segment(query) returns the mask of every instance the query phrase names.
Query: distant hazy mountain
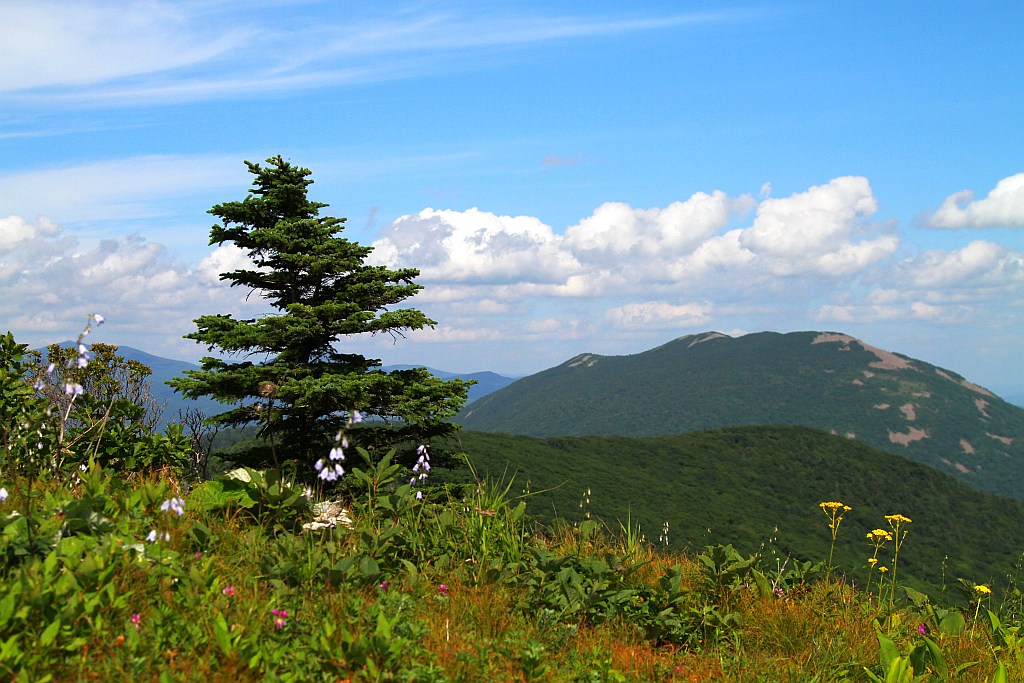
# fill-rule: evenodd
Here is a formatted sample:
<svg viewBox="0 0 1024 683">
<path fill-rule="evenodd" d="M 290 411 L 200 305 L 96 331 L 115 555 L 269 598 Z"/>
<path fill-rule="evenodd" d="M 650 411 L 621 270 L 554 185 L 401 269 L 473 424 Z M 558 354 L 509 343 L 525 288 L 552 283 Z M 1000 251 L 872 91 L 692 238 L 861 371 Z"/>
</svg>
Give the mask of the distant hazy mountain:
<svg viewBox="0 0 1024 683">
<path fill-rule="evenodd" d="M 118 353 L 127 359 L 141 362 L 152 369 L 152 393 L 159 403 L 165 405 L 162 425 L 178 417 L 179 410 L 189 407 L 198 408 L 208 415 L 224 411 L 225 406 L 209 398 L 196 400 L 187 399 L 173 391 L 165 382 L 182 374 L 187 370 L 200 369 L 198 364 L 161 357 L 127 346 L 118 346 Z M 478 382 L 470 388 L 468 401 L 476 400 L 513 382 L 516 378 L 503 376 L 492 372 L 480 372 L 464 374 L 455 373 L 427 368 L 435 375 L 443 379 L 458 377 L 468 380 L 474 380 Z M 392 365 L 381 368 L 386 371 L 419 367 L 414 365 Z M 73 347 L 76 342 L 66 341 L 60 346 Z"/>
<path fill-rule="evenodd" d="M 646 352 L 629 356 L 581 354 L 558 366 L 517 381 L 465 407 L 457 419 L 466 429 L 538 436 L 575 435 L 620 435 L 653 436 L 740 425 L 765 424 L 803 425 L 854 438 L 876 448 L 903 455 L 950 474 L 979 489 L 1024 499 L 1024 411 L 955 373 L 909 357 L 879 349 L 847 335 L 832 332 L 758 333 L 735 338 L 713 332 L 683 337 Z"/>
<path fill-rule="evenodd" d="M 489 371 L 470 373 L 455 373 L 427 367 L 427 370 L 437 377 L 443 379 L 460 378 L 464 380 L 474 380 L 478 383 L 469 388 L 467 404 L 511 384 L 517 378 L 500 375 Z M 389 372 L 395 370 L 408 369 L 424 366 L 408 365 L 389 365 L 381 368 Z"/>
</svg>

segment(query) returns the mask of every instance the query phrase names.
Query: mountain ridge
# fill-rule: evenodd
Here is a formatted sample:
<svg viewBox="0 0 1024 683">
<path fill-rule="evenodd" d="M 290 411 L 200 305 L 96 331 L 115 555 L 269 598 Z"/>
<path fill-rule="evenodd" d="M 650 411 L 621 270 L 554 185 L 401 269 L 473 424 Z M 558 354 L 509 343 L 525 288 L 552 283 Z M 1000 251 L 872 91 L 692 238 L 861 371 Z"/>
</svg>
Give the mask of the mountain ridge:
<svg viewBox="0 0 1024 683">
<path fill-rule="evenodd" d="M 714 331 L 679 337 L 649 350 L 623 357 L 581 353 L 556 366 L 517 381 L 465 407 L 456 419 L 467 429 L 544 437 L 595 435 L 652 436 L 751 424 L 803 425 L 854 438 L 876 448 L 908 457 L 954 475 L 978 489 L 1024 499 L 1024 411 L 953 371 L 871 345 L 848 334 L 833 331 L 763 332 L 733 337 Z"/>
</svg>

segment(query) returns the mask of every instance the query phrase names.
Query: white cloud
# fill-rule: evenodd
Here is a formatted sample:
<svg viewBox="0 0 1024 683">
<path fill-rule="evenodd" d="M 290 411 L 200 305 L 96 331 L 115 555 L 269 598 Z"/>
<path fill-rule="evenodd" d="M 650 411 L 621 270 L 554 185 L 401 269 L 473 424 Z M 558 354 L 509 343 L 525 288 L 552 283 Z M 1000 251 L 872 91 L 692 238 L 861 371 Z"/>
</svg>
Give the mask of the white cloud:
<svg viewBox="0 0 1024 683">
<path fill-rule="evenodd" d="M 916 289 L 998 287 L 1024 285 L 1024 255 L 1001 245 L 982 240 L 976 240 L 960 249 L 952 251 L 931 250 L 906 261 L 900 265 L 903 279 L 909 287 Z"/>
<path fill-rule="evenodd" d="M 246 170 L 235 155 L 152 155 L 93 162 L 86 164 L 10 173 L 0 175 L 0 213 L 26 215 L 35 215 L 43 206 L 43 212 L 59 222 L 76 221 L 106 221 L 122 219 L 142 220 L 167 214 L 164 202 L 170 199 L 180 202 L 187 197 L 207 194 L 222 189 L 237 193 L 240 182 L 244 188 L 248 178 Z"/>
<path fill-rule="evenodd" d="M 59 232 L 59 228 L 47 218 L 42 217 L 34 224 L 30 223 L 20 216 L 10 215 L 0 219 L 0 253 L 13 250 L 19 243 L 31 240 L 41 236 L 53 236 Z"/>
<path fill-rule="evenodd" d="M 877 204 L 866 177 L 839 177 L 822 186 L 816 186 L 786 198 L 767 198 L 759 204 L 753 225 L 739 236 L 740 245 L 755 254 L 771 274 L 785 276 L 803 273 L 816 273 L 834 277 L 851 275 L 871 264 L 889 257 L 898 247 L 898 239 L 890 234 L 853 241 L 859 237 L 871 234 L 871 226 L 866 222 L 877 210 Z"/>
<path fill-rule="evenodd" d="M 665 208 L 637 209 L 623 203 L 613 202 L 602 204 L 591 215 L 565 231 L 566 246 L 582 261 L 604 264 L 622 261 L 626 259 L 666 261 L 689 253 L 724 227 L 733 219 L 747 214 L 755 202 L 749 195 L 730 200 L 722 191 L 716 191 L 709 195 L 700 191 L 684 202 L 674 202 Z"/>
<path fill-rule="evenodd" d="M 926 219 L 925 223 L 931 227 L 946 228 L 1024 227 L 1024 173 L 1019 173 L 999 181 L 991 192 L 984 199 L 976 200 L 973 191 L 963 190 L 947 197 L 937 211 Z"/>
<path fill-rule="evenodd" d="M 0 92 L 61 86 L 82 86 L 128 77 L 167 71 L 205 62 L 245 44 L 251 33 L 244 29 L 212 30 L 185 6 L 162 2 L 84 2 L 80 0 L 5 0 L 0 33 Z"/>
<path fill-rule="evenodd" d="M 402 216 L 384 230 L 381 238 L 373 243 L 373 260 L 391 265 L 420 268 L 424 281 L 444 282 L 507 283 L 526 282 L 546 284 L 563 283 L 581 267 L 571 254 L 560 248 L 560 238 L 555 236 L 551 228 L 536 218 L 525 216 L 499 216 L 473 208 L 467 211 L 425 209 L 416 216 Z"/>
<path fill-rule="evenodd" d="M 191 319 L 207 313 L 250 313 L 262 309 L 262 301 L 244 302 L 245 293 L 216 283 L 172 256 L 164 246 L 134 235 L 116 240 L 103 240 L 89 247 L 44 218 L 32 226 L 16 215 L 0 220 L 0 225 L 17 227 L 22 238 L 0 252 L 0 285 L 4 293 L 0 306 L 5 324 L 19 335 L 19 340 L 33 344 L 56 341 L 76 335 L 86 314 L 102 313 L 108 320 L 104 333 L 118 336 L 117 343 L 131 344 L 132 339 L 145 340 L 134 343 L 154 352 L 179 347 L 180 336 L 194 329 Z"/>
<path fill-rule="evenodd" d="M 706 325 L 709 321 L 712 308 L 709 304 L 690 303 L 681 305 L 675 305 L 661 301 L 646 301 L 648 302 L 632 303 L 610 309 L 606 313 L 606 320 L 617 327 L 631 329 L 675 329 Z"/>
<path fill-rule="evenodd" d="M 287 3 L 264 3 L 255 11 L 249 3 L 235 3 L 87 0 L 5 0 L 0 28 L 0 89 L 22 103 L 124 105 L 221 99 L 255 93 L 265 96 L 296 90 L 406 78 L 414 75 L 467 69 L 467 64 L 480 65 L 481 59 L 466 59 L 467 54 L 484 56 L 494 51 L 542 43 L 666 29 L 689 24 L 743 18 L 736 13 L 601 18 L 447 9 L 353 9 L 342 3 L 328 3 L 319 9 L 317 24 L 297 23 Z"/>
</svg>

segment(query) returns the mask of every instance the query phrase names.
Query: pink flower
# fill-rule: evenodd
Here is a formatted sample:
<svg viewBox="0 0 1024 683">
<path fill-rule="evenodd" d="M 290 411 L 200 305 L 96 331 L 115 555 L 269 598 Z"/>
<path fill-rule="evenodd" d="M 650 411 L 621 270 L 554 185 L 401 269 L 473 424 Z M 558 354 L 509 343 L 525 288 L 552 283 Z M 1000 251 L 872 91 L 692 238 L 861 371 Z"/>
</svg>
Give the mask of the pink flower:
<svg viewBox="0 0 1024 683">
<path fill-rule="evenodd" d="M 137 631 L 141 629 L 141 615 L 137 613 L 133 613 L 130 618 L 132 624 L 133 624 Z"/>
<path fill-rule="evenodd" d="M 222 589 L 222 594 L 229 597 L 234 597 L 235 593 L 235 590 L 233 586 L 228 586 Z"/>
<path fill-rule="evenodd" d="M 379 587 L 381 590 L 386 590 L 388 589 L 390 584 L 387 580 L 384 580 L 380 582 Z"/>
<path fill-rule="evenodd" d="M 274 622 L 275 629 L 279 631 L 286 625 L 289 614 L 287 610 L 280 610 L 276 609 L 272 609 L 272 615 L 275 617 Z"/>
<path fill-rule="evenodd" d="M 918 628 L 918 632 L 923 635 L 926 635 L 928 631 L 926 625 L 923 623 L 921 623 Z"/>
<path fill-rule="evenodd" d="M 439 591 L 442 596 L 447 596 L 448 588 L 449 587 L 445 584 L 441 584 L 437 587 Z"/>
</svg>

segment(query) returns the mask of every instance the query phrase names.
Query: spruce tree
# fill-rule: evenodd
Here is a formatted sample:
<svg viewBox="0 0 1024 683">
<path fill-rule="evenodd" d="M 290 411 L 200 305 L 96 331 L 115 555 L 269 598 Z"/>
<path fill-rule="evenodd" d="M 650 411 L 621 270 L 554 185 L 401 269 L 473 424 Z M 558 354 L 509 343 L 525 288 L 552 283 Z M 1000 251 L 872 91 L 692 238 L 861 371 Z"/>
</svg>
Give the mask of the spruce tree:
<svg viewBox="0 0 1024 683">
<path fill-rule="evenodd" d="M 210 396 L 232 407 L 211 420 L 230 427 L 256 423 L 269 448 L 249 457 L 247 464 L 280 464 L 282 460 L 297 460 L 300 466 L 310 465 L 325 454 L 337 432 L 344 428 L 350 441 L 376 452 L 396 446 L 408 457 L 419 444 L 449 434 L 457 428 L 447 421 L 464 403 L 470 382 L 437 379 L 424 368 L 383 372 L 380 360 L 337 349 L 337 344 L 356 335 L 388 334 L 397 339 L 406 332 L 436 325 L 418 309 L 394 307 L 423 288 L 413 281 L 420 271 L 409 268 L 394 270 L 365 263 L 373 249 L 340 236 L 346 219 L 319 215 L 327 205 L 307 199 L 311 172 L 279 157 L 268 158 L 266 166 L 245 161 L 255 179 L 245 200 L 219 204 L 208 211 L 222 221 L 211 228 L 210 245 L 232 243 L 247 252 L 255 267 L 220 274 L 220 278 L 265 298 L 273 312 L 245 320 L 226 315 L 205 315 L 195 320 L 198 330 L 185 336 L 237 360 L 204 357 L 200 368 L 168 383 L 188 397 Z"/>
</svg>

